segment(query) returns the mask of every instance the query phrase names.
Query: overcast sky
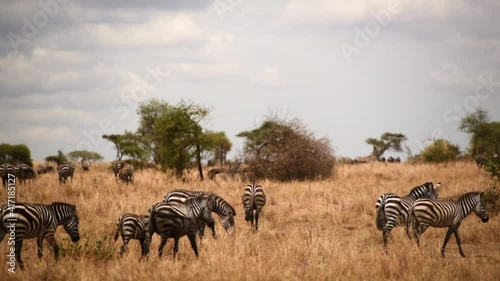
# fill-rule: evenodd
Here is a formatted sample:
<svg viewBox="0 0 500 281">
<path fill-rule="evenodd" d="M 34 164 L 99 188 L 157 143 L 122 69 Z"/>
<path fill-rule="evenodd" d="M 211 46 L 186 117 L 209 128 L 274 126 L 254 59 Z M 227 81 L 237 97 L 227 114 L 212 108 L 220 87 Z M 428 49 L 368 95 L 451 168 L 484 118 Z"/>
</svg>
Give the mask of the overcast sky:
<svg viewBox="0 0 500 281">
<path fill-rule="evenodd" d="M 479 106 L 488 111 L 492 120 L 500 121 L 500 2 L 495 0 L 480 1 L 454 0 L 421 1 L 355 0 L 308 0 L 286 1 L 231 0 L 189 1 L 178 0 L 125 1 L 28 0 L 24 1 L 3 1 L 0 12 L 0 143 L 28 144 L 34 160 L 40 160 L 62 148 L 65 153 L 79 149 L 96 151 L 110 161 L 116 156 L 111 143 L 101 139 L 101 135 L 136 130 L 138 125 L 137 109 L 139 102 L 156 97 L 175 104 L 184 99 L 210 107 L 212 119 L 206 126 L 214 131 L 225 131 L 237 151 L 243 143 L 236 133 L 256 128 L 271 111 L 284 118 L 299 118 L 318 137 L 328 136 L 338 156 L 354 157 L 368 155 L 372 150 L 364 141 L 370 137 L 378 137 L 385 132 L 404 133 L 408 138 L 407 145 L 417 154 L 429 139 L 445 138 L 465 149 L 468 144 L 468 136 L 456 129 L 461 116 Z"/>
</svg>

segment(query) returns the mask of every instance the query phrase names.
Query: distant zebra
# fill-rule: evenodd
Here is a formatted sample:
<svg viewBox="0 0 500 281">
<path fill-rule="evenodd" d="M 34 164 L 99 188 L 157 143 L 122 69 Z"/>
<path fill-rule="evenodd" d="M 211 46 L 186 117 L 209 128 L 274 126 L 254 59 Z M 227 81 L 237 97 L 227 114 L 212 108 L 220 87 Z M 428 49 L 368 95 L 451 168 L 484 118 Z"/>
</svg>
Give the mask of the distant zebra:
<svg viewBox="0 0 500 281">
<path fill-rule="evenodd" d="M 36 179 L 36 172 L 29 166 L 26 164 L 22 163 L 17 165 L 18 171 L 19 182 L 22 183 L 23 183 L 28 180 Z"/>
<path fill-rule="evenodd" d="M 419 246 L 419 239 L 429 226 L 436 227 L 448 227 L 444 242 L 440 252 L 444 258 L 445 248 L 452 234 L 454 233 L 461 257 L 465 257 L 461 247 L 460 236 L 459 238 L 458 230 L 464 218 L 473 212 L 485 223 L 489 220 L 484 200 L 484 192 L 470 192 L 453 199 L 439 200 L 420 199 L 415 201 L 413 206 L 410 210 L 410 218 L 408 221 L 408 227 L 412 225 L 414 237 L 417 239 L 417 245 Z"/>
<path fill-rule="evenodd" d="M 161 202 L 154 205 L 149 209 L 146 218 L 146 238 L 144 243 L 145 251 L 145 256 L 149 255 L 151 239 L 154 233 L 161 235 L 161 242 L 159 248 L 159 256 L 161 257 L 163 253 L 163 249 L 169 237 L 174 239 L 174 261 L 178 252 L 179 240 L 182 236 L 187 235 L 190 241 L 193 250 L 196 256 L 199 256 L 196 241 L 196 233 L 199 228 L 198 222 L 203 220 L 207 223 L 209 227 L 213 229 L 214 223 L 207 205 L 209 199 L 207 195 L 201 195 L 189 198 L 183 203 L 171 203 Z"/>
<path fill-rule="evenodd" d="M 39 204 L 32 204 L 15 202 L 15 205 L 11 205 L 5 204 L 0 207 L 0 217 L 1 221 L 0 228 L 0 243 L 6 234 L 11 232 L 15 227 L 15 255 L 21 269 L 24 270 L 24 265 L 21 256 L 22 245 L 24 239 L 37 238 L 38 257 L 41 259 L 43 255 L 43 241 L 45 238 L 54 249 L 54 257 L 57 262 L 59 255 L 59 247 L 54 235 L 57 226 L 62 225 L 71 238 L 74 243 L 80 240 L 78 228 L 79 221 L 75 205 L 71 205 L 66 203 L 56 202 L 49 205 Z"/>
<path fill-rule="evenodd" d="M 66 183 L 68 177 L 71 177 L 71 183 L 74 175 L 74 171 L 75 169 L 73 164 L 71 163 L 67 163 L 60 165 L 58 168 L 58 177 L 59 183 Z"/>
<path fill-rule="evenodd" d="M 8 176 L 8 174 L 12 174 L 13 175 L 17 178 L 19 177 L 19 168 L 16 166 L 9 163 L 2 163 L 4 164 L 0 164 L 0 176 L 2 179 L 3 186 L 6 187 Z"/>
<path fill-rule="evenodd" d="M 37 171 L 38 176 L 42 175 L 43 174 L 54 172 L 54 168 L 51 166 L 42 166 L 38 168 Z"/>
<path fill-rule="evenodd" d="M 139 240 L 141 247 L 141 253 L 143 257 L 145 254 L 144 242 L 145 238 L 145 216 L 127 213 L 120 217 L 119 217 L 116 223 L 117 225 L 117 229 L 115 233 L 114 240 L 116 241 L 121 233 L 123 244 L 120 251 L 120 257 L 126 250 L 126 248 L 129 243 L 131 239 L 135 239 Z"/>
<path fill-rule="evenodd" d="M 112 168 L 115 176 L 115 180 L 118 181 L 118 175 L 121 168 L 128 163 L 121 161 L 113 161 L 112 164 Z"/>
<path fill-rule="evenodd" d="M 226 201 L 221 197 L 215 193 L 202 191 L 193 191 L 181 189 L 173 189 L 168 192 L 164 197 L 164 202 L 171 203 L 171 202 L 178 203 L 184 203 L 187 198 L 193 197 L 201 195 L 205 195 L 209 196 L 209 202 L 208 206 L 211 212 L 217 213 L 221 217 L 223 226 L 225 230 L 229 233 L 230 229 L 234 226 L 234 216 L 236 216 L 236 212 L 234 208 Z M 204 236 L 205 223 L 202 221 L 200 226 L 199 233 L 201 240 Z M 215 239 L 217 239 L 217 235 L 215 229 L 212 229 L 212 234 Z"/>
<path fill-rule="evenodd" d="M 478 155 L 475 160 L 476 162 L 476 164 L 479 169 L 484 168 L 484 165 L 485 167 L 488 161 L 487 157 L 484 155 Z"/>
<path fill-rule="evenodd" d="M 390 163 L 394 163 L 396 159 L 391 156 L 387 158 L 386 162 Z"/>
<path fill-rule="evenodd" d="M 245 220 L 251 222 L 252 230 L 254 227 L 254 216 L 255 218 L 255 230 L 258 230 L 258 225 L 259 215 L 266 203 L 266 197 L 263 188 L 259 185 L 254 183 L 247 185 L 242 196 L 242 200 L 243 206 L 245 210 Z M 253 214 L 255 209 L 255 215 Z"/>
<path fill-rule="evenodd" d="M 133 183 L 134 179 L 134 169 L 133 165 L 128 163 L 124 163 L 124 164 L 119 171 L 118 175 L 120 179 L 124 182 L 129 183 Z"/>
<path fill-rule="evenodd" d="M 383 231 L 384 250 L 387 250 L 388 236 L 392 229 L 396 226 L 404 224 L 405 226 L 408 219 L 408 212 L 415 200 L 423 198 L 437 199 L 438 195 L 437 192 L 441 184 L 439 181 L 434 188 L 433 182 L 426 182 L 425 184 L 413 188 L 407 196 L 400 197 L 392 193 L 386 193 L 380 196 L 376 204 L 377 215 L 376 220 L 377 229 Z"/>
</svg>

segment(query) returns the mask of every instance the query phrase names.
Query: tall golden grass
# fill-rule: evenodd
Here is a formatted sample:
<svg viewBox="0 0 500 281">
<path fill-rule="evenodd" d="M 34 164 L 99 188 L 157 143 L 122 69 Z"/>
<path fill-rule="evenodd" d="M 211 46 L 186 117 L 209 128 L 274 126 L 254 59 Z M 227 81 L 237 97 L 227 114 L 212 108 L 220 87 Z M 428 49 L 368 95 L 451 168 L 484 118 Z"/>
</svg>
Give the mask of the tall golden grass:
<svg viewBox="0 0 500 281">
<path fill-rule="evenodd" d="M 382 193 L 391 192 L 402 195 L 407 194 L 410 189 L 427 181 L 442 182 L 440 196 L 450 196 L 474 190 L 485 190 L 489 183 L 487 175 L 472 163 L 460 162 L 446 165 L 370 164 L 338 166 L 335 178 L 322 181 L 280 183 L 267 181 L 259 182 L 265 189 L 268 199 L 261 218 L 259 232 L 253 232 L 244 218 L 241 196 L 246 182 L 218 177 L 216 181 L 200 181 L 181 182 L 153 170 L 137 171 L 135 185 L 116 183 L 108 166 L 93 167 L 87 174 L 78 169 L 71 184 L 61 185 L 57 183 L 55 174 L 45 175 L 33 183 L 17 187 L 18 201 L 47 203 L 62 201 L 78 205 L 81 241 L 73 245 L 64 230 L 59 229 L 56 235 L 62 250 L 60 261 L 56 264 L 51 249 L 45 244 L 45 254 L 40 262 L 37 257 L 35 239 L 25 240 L 22 253 L 27 270 L 7 273 L 7 260 L 8 246 L 5 239 L 0 247 L 1 280 L 242 280 L 468 280 L 497 280 L 500 273 L 500 223 L 497 215 L 490 214 L 490 221 L 484 225 L 474 214 L 467 218 L 460 228 L 463 249 L 467 257 L 461 259 L 453 236 L 447 247 L 445 259 L 439 253 L 447 229 L 429 228 L 421 238 L 421 252 L 406 236 L 402 227 L 396 228 L 391 232 L 388 255 L 382 251 L 382 234 L 375 227 L 375 202 Z M 175 263 L 172 254 L 173 241 L 169 239 L 162 260 L 157 257 L 158 235 L 153 238 L 151 255 L 148 261 L 140 262 L 140 249 L 137 241 L 133 239 L 124 257 L 119 257 L 120 238 L 116 243 L 112 238 L 117 217 L 126 212 L 144 214 L 153 203 L 161 201 L 165 193 L 174 188 L 213 191 L 224 197 L 237 211 L 235 230 L 231 236 L 224 232 L 216 215 L 217 229 L 221 237 L 215 241 L 209 233 L 199 245 L 200 257 L 196 258 L 186 237 L 181 238 L 180 249 Z"/>
</svg>

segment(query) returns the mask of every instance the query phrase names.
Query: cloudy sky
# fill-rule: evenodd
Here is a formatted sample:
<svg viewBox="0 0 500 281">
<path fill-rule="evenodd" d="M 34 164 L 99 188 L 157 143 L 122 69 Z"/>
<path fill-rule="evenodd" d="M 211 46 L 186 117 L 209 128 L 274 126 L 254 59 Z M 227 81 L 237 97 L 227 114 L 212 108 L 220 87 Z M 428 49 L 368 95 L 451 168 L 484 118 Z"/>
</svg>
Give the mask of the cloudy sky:
<svg viewBox="0 0 500 281">
<path fill-rule="evenodd" d="M 211 119 L 207 125 L 211 130 L 225 131 L 237 150 L 243 143 L 235 134 L 257 127 L 271 111 L 283 118 L 299 118 L 318 137 L 328 136 L 338 156 L 356 157 L 369 154 L 372 150 L 364 141 L 369 137 L 378 137 L 385 132 L 404 133 L 408 138 L 407 145 L 417 154 L 430 139 L 445 138 L 465 149 L 469 138 L 456 128 L 462 116 L 480 106 L 489 112 L 492 120 L 500 120 L 500 2 L 495 0 L 476 1 L 470 0 L 409 1 L 405 0 L 273 0 L 210 0 L 194 1 L 172 0 L 125 1 L 27 0 L 3 2 L 0 13 L 0 143 L 25 143 L 30 147 L 33 160 L 40 160 L 62 148 L 66 152 L 78 149 L 94 150 L 112 160 L 115 154 L 110 143 L 101 139 L 101 135 L 136 130 L 138 124 L 137 107 L 140 102 L 157 96 L 175 105 L 180 100 L 190 100 L 212 108 Z"/>
</svg>

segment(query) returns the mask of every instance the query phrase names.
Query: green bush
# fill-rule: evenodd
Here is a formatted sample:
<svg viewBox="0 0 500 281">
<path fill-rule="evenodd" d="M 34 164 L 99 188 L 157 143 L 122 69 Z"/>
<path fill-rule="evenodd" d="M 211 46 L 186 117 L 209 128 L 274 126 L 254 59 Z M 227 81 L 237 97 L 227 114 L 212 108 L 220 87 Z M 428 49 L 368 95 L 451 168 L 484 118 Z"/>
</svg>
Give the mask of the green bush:
<svg viewBox="0 0 500 281">
<path fill-rule="evenodd" d="M 438 139 L 431 144 L 426 147 L 422 153 L 422 156 L 425 162 L 439 163 L 453 161 L 457 159 L 460 154 L 460 150 L 458 146 L 450 143 L 449 141 L 442 139 Z"/>
</svg>

